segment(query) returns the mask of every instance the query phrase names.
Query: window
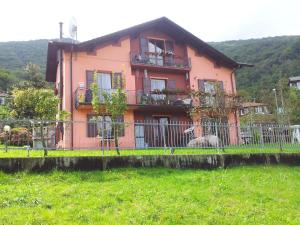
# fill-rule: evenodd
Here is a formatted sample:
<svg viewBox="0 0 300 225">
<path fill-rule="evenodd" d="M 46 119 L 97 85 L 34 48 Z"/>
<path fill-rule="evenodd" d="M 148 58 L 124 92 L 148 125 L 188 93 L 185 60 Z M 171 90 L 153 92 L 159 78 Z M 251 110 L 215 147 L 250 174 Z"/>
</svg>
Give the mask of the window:
<svg viewBox="0 0 300 225">
<path fill-rule="evenodd" d="M 124 117 L 122 116 L 117 119 L 115 123 L 112 121 L 111 116 L 107 115 L 101 116 L 92 115 L 88 115 L 88 128 L 87 136 L 90 137 L 95 137 L 97 136 L 102 137 L 105 139 L 110 139 L 114 138 L 114 129 L 118 129 L 115 131 L 118 132 L 119 136 L 124 136 Z"/>
<path fill-rule="evenodd" d="M 264 108 L 264 113 L 268 114 L 269 112 L 268 113 L 268 109 L 265 105 L 263 108 Z"/>
<path fill-rule="evenodd" d="M 216 94 L 216 87 L 217 83 L 214 81 L 205 81 L 204 84 L 204 92 L 210 95 L 205 97 L 205 101 L 206 105 L 211 106 L 215 104 L 215 96 L 212 95 Z"/>
<path fill-rule="evenodd" d="M 155 92 L 161 92 L 166 89 L 166 80 L 162 79 L 151 79 L 151 92 L 153 93 L 154 91 L 154 94 L 152 94 L 151 95 L 153 99 L 157 101 L 158 100 L 163 100 L 167 97 L 166 96 L 165 94 L 158 93 L 160 94 L 155 94 Z"/>
<path fill-rule="evenodd" d="M 258 106 L 260 107 L 255 107 L 255 113 L 259 114 L 263 113 L 263 111 L 262 107 Z"/>
<path fill-rule="evenodd" d="M 112 83 L 111 74 L 109 73 L 97 73 L 97 79 L 96 77 L 98 87 L 99 89 L 99 99 L 101 103 L 102 101 L 103 103 L 104 99 L 103 93 L 109 93 L 113 91 L 112 88 Z"/>
<path fill-rule="evenodd" d="M 148 50 L 150 54 L 149 55 L 149 60 L 151 64 L 154 64 L 162 66 L 164 65 L 164 59 L 163 54 L 164 56 L 165 45 L 163 40 L 149 39 L 148 42 Z"/>
<path fill-rule="evenodd" d="M 296 85 L 297 89 L 299 89 L 300 91 L 300 81 L 298 81 Z"/>
</svg>

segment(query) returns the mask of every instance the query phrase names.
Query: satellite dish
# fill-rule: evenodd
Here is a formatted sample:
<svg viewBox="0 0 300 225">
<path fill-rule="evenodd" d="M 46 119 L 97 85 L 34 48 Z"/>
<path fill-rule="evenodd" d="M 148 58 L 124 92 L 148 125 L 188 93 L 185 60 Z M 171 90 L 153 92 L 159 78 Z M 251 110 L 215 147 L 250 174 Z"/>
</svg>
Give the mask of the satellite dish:
<svg viewBox="0 0 300 225">
<path fill-rule="evenodd" d="M 69 23 L 69 33 L 71 38 L 75 40 L 77 40 L 77 23 L 75 18 L 73 17 L 72 17 Z"/>
</svg>

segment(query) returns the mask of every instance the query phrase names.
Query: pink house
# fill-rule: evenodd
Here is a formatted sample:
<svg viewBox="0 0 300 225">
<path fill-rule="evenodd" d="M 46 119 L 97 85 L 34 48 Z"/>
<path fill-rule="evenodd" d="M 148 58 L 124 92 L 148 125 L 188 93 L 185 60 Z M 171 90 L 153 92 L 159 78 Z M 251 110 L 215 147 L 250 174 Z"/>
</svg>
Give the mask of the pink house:
<svg viewBox="0 0 300 225">
<path fill-rule="evenodd" d="M 153 120 L 159 124 L 174 121 L 188 121 L 192 123 L 193 119 L 187 113 L 187 108 L 191 103 L 187 98 L 185 91 L 192 89 L 201 89 L 209 92 L 217 83 L 221 84 L 226 92 L 236 93 L 235 70 L 242 66 L 168 19 L 164 17 L 91 40 L 79 43 L 68 43 L 56 41 L 49 42 L 48 48 L 46 80 L 55 83 L 57 93 L 61 99 L 60 108 L 70 112 L 73 123 L 60 128 L 58 147 L 71 148 L 99 148 L 99 135 L 94 123 L 89 123 L 90 119 L 95 115 L 92 110 L 90 85 L 93 81 L 94 70 L 97 74 L 97 82 L 100 89 L 104 91 L 113 91 L 116 87 L 115 78 L 122 76 L 123 84 L 119 84 L 125 89 L 127 94 L 128 110 L 120 120 L 132 125 L 126 126 L 120 141 L 120 146 L 124 148 L 133 148 L 138 146 L 137 135 L 137 129 L 132 123 L 136 121 Z M 222 121 L 236 125 L 240 124 L 237 113 L 231 113 Z M 230 143 L 237 143 L 238 131 L 232 129 L 228 138 Z M 109 115 L 101 116 L 101 120 L 110 121 Z M 144 128 L 138 132 L 141 136 L 146 132 Z M 146 144 L 151 147 L 151 142 Z M 154 135 L 160 135 L 157 131 Z M 109 146 L 113 145 L 112 140 Z"/>
</svg>

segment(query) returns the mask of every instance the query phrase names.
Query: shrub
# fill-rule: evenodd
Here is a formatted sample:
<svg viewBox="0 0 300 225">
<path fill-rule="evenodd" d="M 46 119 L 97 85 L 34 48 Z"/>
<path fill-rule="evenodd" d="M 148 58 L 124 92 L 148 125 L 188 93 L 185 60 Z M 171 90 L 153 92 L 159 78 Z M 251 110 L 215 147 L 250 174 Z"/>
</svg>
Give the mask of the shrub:
<svg viewBox="0 0 300 225">
<path fill-rule="evenodd" d="M 27 128 L 21 127 L 17 127 L 19 128 L 13 128 L 9 137 L 8 143 L 10 144 L 8 145 L 20 146 L 29 145 L 27 144 L 32 145 L 32 134 Z M 5 131 L 0 134 L 0 139 L 1 143 L 5 143 L 6 137 Z"/>
</svg>

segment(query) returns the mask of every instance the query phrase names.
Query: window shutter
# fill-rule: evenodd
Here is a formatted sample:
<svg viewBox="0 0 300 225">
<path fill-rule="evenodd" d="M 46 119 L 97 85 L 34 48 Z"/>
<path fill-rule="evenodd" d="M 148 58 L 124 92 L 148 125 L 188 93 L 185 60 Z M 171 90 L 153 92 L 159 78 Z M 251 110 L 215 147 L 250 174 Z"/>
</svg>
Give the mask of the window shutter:
<svg viewBox="0 0 300 225">
<path fill-rule="evenodd" d="M 166 85 L 167 85 L 166 89 L 167 87 L 167 91 L 173 91 L 172 90 L 174 91 L 176 88 L 176 80 L 167 80 Z M 170 93 L 167 92 L 167 99 L 173 103 L 176 102 L 177 98 L 176 94 L 172 93 L 172 92 Z"/>
<path fill-rule="evenodd" d="M 144 90 L 145 95 L 146 94 L 150 94 L 151 90 L 151 79 L 149 78 L 144 78 L 143 82 Z"/>
<path fill-rule="evenodd" d="M 205 92 L 204 81 L 205 80 L 198 79 L 198 90 L 203 93 Z M 201 95 L 199 99 L 200 103 L 200 106 L 204 106 L 205 104 L 205 96 L 203 96 Z"/>
<path fill-rule="evenodd" d="M 224 86 L 223 81 L 218 81 L 217 83 L 221 91 L 224 92 Z M 222 99 L 220 99 L 221 106 L 222 104 L 224 107 L 225 103 L 225 96 L 222 96 Z"/>
<path fill-rule="evenodd" d="M 95 72 L 91 71 L 86 71 L 86 88 L 88 89 L 92 86 L 90 85 L 94 82 L 93 73 Z"/>
<path fill-rule="evenodd" d="M 120 72 L 118 73 L 114 73 L 112 79 L 113 83 L 112 81 L 112 88 L 115 89 L 120 88 L 124 88 L 123 81 L 122 73 Z"/>
<path fill-rule="evenodd" d="M 168 90 L 172 90 L 176 89 L 176 80 L 167 80 L 167 88 Z"/>
<path fill-rule="evenodd" d="M 88 115 L 87 118 L 87 136 L 90 137 L 96 137 L 98 132 L 97 131 L 97 125 L 95 121 L 91 121 L 93 117 L 92 115 Z"/>
<path fill-rule="evenodd" d="M 166 53 L 165 60 L 167 65 L 171 66 L 174 65 L 174 59 L 173 61 L 174 57 L 173 55 L 174 51 L 174 48 L 173 41 L 165 41 Z"/>
<path fill-rule="evenodd" d="M 174 52 L 174 48 L 173 41 L 166 40 L 168 41 L 164 42 L 166 43 L 166 51 L 169 51 Z"/>
<path fill-rule="evenodd" d="M 146 52 L 148 52 L 148 40 L 146 38 L 142 38 L 140 39 L 141 49 L 141 55 L 145 57 L 146 56 Z"/>
<path fill-rule="evenodd" d="M 223 81 L 218 81 L 218 84 L 221 90 L 224 91 L 224 86 Z"/>
<path fill-rule="evenodd" d="M 118 124 L 119 122 L 120 128 L 119 133 L 119 137 L 121 137 L 125 136 L 125 129 L 124 116 L 122 115 L 123 116 L 119 116 L 116 120 Z"/>
</svg>

